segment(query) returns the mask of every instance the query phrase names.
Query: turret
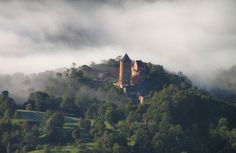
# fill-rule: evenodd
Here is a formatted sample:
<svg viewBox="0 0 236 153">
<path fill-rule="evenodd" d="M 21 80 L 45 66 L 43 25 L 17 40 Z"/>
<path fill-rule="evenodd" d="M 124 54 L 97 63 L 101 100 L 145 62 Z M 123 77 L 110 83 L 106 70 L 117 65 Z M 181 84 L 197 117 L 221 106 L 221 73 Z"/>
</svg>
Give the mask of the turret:
<svg viewBox="0 0 236 153">
<path fill-rule="evenodd" d="M 121 60 L 120 63 L 119 79 L 119 82 L 120 86 L 128 86 L 130 85 L 131 73 L 131 66 L 132 62 L 128 55 L 126 53 Z"/>
</svg>

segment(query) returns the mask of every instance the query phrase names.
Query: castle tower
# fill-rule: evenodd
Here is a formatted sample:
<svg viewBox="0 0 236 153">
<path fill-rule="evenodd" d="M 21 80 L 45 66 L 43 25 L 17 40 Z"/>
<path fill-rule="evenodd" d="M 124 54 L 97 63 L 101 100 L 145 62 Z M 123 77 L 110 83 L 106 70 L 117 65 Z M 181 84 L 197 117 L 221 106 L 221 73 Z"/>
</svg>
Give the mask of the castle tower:
<svg viewBox="0 0 236 153">
<path fill-rule="evenodd" d="M 125 54 L 121 60 L 120 63 L 119 79 L 119 85 L 123 87 L 124 86 L 128 86 L 130 85 L 131 73 L 131 65 L 132 61 L 131 60 L 127 54 Z"/>
</svg>

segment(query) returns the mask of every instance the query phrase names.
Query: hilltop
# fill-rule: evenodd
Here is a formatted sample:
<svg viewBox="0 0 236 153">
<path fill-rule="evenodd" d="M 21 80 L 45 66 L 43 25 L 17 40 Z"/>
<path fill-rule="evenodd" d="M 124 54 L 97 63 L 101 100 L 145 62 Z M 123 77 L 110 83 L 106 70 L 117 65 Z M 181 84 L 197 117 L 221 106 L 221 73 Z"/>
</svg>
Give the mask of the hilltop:
<svg viewBox="0 0 236 153">
<path fill-rule="evenodd" d="M 232 153 L 236 151 L 235 145 L 236 143 L 236 124 L 235 120 L 236 112 L 236 106 L 234 101 L 228 101 L 219 98 L 206 91 L 193 86 L 190 80 L 183 73 L 170 73 L 162 66 L 138 60 L 131 60 L 128 56 L 120 57 L 120 56 L 115 59 L 108 59 L 99 64 L 92 63 L 91 65 L 76 66 L 76 64 L 62 72 L 53 73 L 47 78 L 43 80 L 44 84 L 40 91 L 32 90 L 24 104 L 18 106 L 8 91 L 3 91 L 0 97 L 0 114 L 1 118 L 0 125 L 0 152 L 69 152 L 82 153 L 86 152 L 99 153 L 157 153 L 175 153 L 179 152 L 186 153 L 206 153 L 210 152 L 227 153 Z M 140 101 L 139 96 L 143 96 L 144 101 Z"/>
</svg>

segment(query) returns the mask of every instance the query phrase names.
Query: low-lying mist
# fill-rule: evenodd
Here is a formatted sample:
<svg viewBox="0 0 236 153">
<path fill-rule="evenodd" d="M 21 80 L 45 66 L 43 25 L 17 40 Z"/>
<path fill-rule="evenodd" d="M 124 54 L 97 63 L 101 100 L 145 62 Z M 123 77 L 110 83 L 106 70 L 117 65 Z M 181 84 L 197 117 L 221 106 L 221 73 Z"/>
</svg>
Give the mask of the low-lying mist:
<svg viewBox="0 0 236 153">
<path fill-rule="evenodd" d="M 49 80 L 50 82 L 50 78 L 54 78 L 56 76 L 56 72 L 52 71 L 48 71 L 44 72 L 36 74 L 32 74 L 26 75 L 22 73 L 17 73 L 10 75 L 0 75 L 0 91 L 7 90 L 9 91 L 11 96 L 14 98 L 17 103 L 25 103 L 28 97 L 31 92 L 40 91 L 44 91 L 48 83 Z"/>
<path fill-rule="evenodd" d="M 63 68 L 55 70 L 51 71 L 47 71 L 39 73 L 29 74 L 19 73 L 15 73 L 11 75 L 0 75 L 0 91 L 7 90 L 9 91 L 11 96 L 15 99 L 16 103 L 20 104 L 26 102 L 28 98 L 31 93 L 37 91 L 41 91 L 46 92 L 53 96 L 60 97 L 68 91 L 69 94 L 73 93 L 80 97 L 84 97 L 82 96 L 88 97 L 96 99 L 104 100 L 108 98 L 109 100 L 113 98 L 117 99 L 121 99 L 124 97 L 117 97 L 117 95 L 112 94 L 108 93 L 104 93 L 104 92 L 84 85 L 78 82 L 78 91 L 71 91 L 70 83 L 66 81 L 69 79 L 62 78 L 57 74 L 62 74 L 63 75 L 67 68 Z M 236 78 L 235 80 L 236 72 L 236 66 L 234 66 L 229 69 L 224 69 L 219 70 L 213 78 L 209 79 L 207 83 L 203 84 L 202 82 L 198 82 L 192 79 L 193 85 L 203 89 L 207 90 L 213 94 L 222 98 L 227 98 L 230 96 L 236 96 Z M 100 71 L 105 71 L 106 68 L 100 67 Z M 104 95 L 108 95 L 109 97 L 104 97 Z"/>
</svg>

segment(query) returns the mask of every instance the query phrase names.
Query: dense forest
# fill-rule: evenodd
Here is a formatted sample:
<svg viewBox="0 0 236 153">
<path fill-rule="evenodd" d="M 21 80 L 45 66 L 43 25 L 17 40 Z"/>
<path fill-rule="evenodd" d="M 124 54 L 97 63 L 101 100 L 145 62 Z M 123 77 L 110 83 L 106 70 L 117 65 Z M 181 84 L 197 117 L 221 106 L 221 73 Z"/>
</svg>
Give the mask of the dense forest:
<svg viewBox="0 0 236 153">
<path fill-rule="evenodd" d="M 53 73 L 48 79 L 43 81 L 45 84 L 40 91 L 32 90 L 24 104 L 20 104 L 11 97 L 11 93 L 6 90 L 2 91 L 0 98 L 0 153 L 23 153 L 27 152 L 36 153 L 147 153 L 232 153 L 236 152 L 236 102 L 234 96 L 223 96 L 219 90 L 209 92 L 194 86 L 188 78 L 181 73 L 171 73 L 165 70 L 163 66 L 150 63 L 146 63 L 145 76 L 146 89 L 147 95 L 144 104 L 140 104 L 132 99 L 112 84 L 117 80 L 120 56 L 119 58 L 106 60 L 99 64 L 84 65 L 79 67 L 74 64 L 63 72 Z"/>
</svg>

